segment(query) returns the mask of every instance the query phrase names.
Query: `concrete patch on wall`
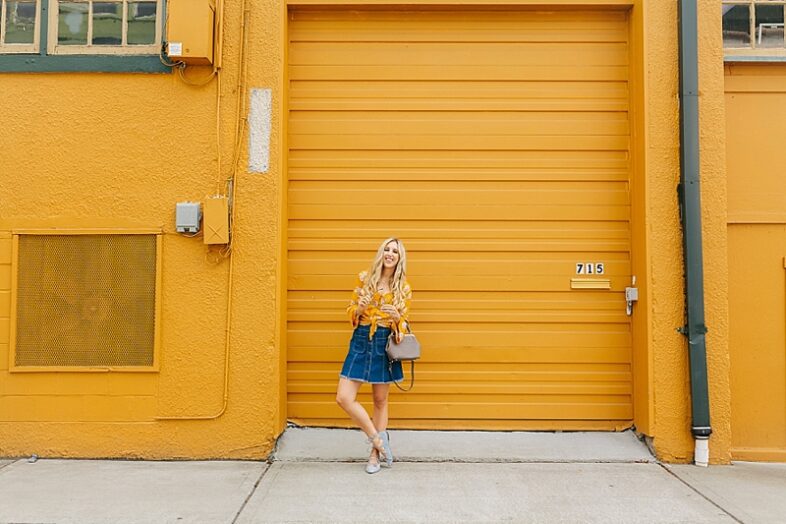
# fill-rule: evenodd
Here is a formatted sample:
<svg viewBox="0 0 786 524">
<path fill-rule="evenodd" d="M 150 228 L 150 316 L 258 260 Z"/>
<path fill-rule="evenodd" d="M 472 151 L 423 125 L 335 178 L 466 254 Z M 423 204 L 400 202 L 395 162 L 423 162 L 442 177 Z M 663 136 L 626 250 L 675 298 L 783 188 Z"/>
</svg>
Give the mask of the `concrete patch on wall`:
<svg viewBox="0 0 786 524">
<path fill-rule="evenodd" d="M 251 89 L 250 97 L 249 128 L 249 171 L 255 173 L 266 173 L 269 168 L 272 101 L 272 89 Z"/>
</svg>

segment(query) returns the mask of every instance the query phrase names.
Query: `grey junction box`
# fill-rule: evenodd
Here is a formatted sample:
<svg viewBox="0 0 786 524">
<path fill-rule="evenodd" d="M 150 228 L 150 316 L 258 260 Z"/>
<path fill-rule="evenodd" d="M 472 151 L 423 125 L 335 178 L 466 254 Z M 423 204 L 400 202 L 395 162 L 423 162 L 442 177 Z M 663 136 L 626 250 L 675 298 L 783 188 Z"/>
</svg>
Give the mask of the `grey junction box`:
<svg viewBox="0 0 786 524">
<path fill-rule="evenodd" d="M 201 205 L 199 202 L 178 202 L 176 205 L 176 231 L 180 233 L 197 233 L 200 229 L 200 224 L 202 216 Z"/>
</svg>

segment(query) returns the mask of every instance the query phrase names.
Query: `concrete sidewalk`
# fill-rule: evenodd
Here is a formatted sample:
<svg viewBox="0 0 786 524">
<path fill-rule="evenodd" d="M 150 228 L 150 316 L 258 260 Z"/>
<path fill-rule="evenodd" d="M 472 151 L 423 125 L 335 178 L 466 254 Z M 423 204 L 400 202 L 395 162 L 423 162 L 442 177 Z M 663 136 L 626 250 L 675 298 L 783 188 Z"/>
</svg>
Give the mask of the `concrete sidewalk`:
<svg viewBox="0 0 786 524">
<path fill-rule="evenodd" d="M 0 523 L 208 523 L 319 522 L 610 522 L 639 523 L 786 522 L 786 464 L 741 464 L 704 468 L 660 465 L 630 433 L 560 433 L 390 432 L 401 461 L 375 475 L 366 475 L 360 462 L 367 451 L 358 432 L 339 430 L 288 430 L 282 439 L 272 463 L 227 461 L 185 462 L 102 461 L 78 460 L 0 461 Z"/>
</svg>

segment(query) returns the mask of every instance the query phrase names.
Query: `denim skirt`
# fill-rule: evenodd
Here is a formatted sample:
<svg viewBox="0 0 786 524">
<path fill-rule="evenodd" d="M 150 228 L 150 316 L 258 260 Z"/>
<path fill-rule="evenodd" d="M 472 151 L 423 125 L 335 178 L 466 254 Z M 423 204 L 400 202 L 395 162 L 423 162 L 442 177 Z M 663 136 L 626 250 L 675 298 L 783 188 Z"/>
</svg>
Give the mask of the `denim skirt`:
<svg viewBox="0 0 786 524">
<path fill-rule="evenodd" d="M 398 382 L 403 381 L 403 374 L 401 362 L 395 360 L 390 367 L 386 351 L 387 340 L 391 332 L 390 328 L 379 326 L 370 340 L 369 335 L 371 325 L 359 325 L 354 331 L 349 346 L 349 351 L 345 359 L 340 376 L 347 379 L 374 384 Z"/>
</svg>

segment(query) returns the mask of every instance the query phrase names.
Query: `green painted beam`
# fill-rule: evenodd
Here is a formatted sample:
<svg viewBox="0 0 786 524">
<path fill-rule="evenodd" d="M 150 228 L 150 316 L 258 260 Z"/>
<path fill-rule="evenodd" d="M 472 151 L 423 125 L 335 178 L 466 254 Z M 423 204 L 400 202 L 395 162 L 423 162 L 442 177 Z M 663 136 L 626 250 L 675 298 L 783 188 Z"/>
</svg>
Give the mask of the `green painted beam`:
<svg viewBox="0 0 786 524">
<path fill-rule="evenodd" d="M 172 69 L 161 63 L 159 56 L 155 55 L 133 56 L 109 55 L 36 55 L 0 55 L 0 73 L 31 73 L 64 72 L 103 72 L 118 73 L 122 72 L 133 73 L 170 73 Z"/>
</svg>

